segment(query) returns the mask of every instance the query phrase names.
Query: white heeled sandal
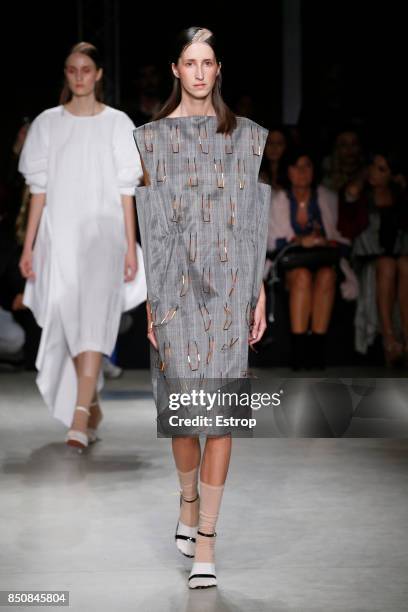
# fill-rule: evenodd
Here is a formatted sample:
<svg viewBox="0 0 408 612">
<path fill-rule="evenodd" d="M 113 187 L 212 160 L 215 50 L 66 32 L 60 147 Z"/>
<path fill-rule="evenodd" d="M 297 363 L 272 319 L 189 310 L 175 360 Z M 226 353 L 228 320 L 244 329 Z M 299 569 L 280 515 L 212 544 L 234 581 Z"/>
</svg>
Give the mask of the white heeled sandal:
<svg viewBox="0 0 408 612">
<path fill-rule="evenodd" d="M 98 428 L 103 418 L 102 412 L 96 428 L 87 428 L 88 444 L 92 444 L 96 442 L 99 439 L 97 434 Z M 94 406 L 95 406 L 99 405 L 99 401 L 95 401 L 90 404 L 90 408 Z"/>
<path fill-rule="evenodd" d="M 185 557 L 193 558 L 195 553 L 196 535 L 197 535 L 198 525 L 193 527 L 186 525 L 179 520 L 176 527 L 175 539 L 177 548 Z M 192 500 L 185 500 L 180 494 L 180 507 L 183 500 L 187 503 L 192 503 L 199 499 L 199 494 Z"/>
<path fill-rule="evenodd" d="M 78 430 L 70 429 L 67 434 L 65 441 L 67 445 L 75 447 L 81 450 L 88 447 L 88 437 L 87 433 Z M 90 411 L 85 407 L 81 406 L 77 406 L 74 410 L 85 412 L 90 417 Z"/>
</svg>

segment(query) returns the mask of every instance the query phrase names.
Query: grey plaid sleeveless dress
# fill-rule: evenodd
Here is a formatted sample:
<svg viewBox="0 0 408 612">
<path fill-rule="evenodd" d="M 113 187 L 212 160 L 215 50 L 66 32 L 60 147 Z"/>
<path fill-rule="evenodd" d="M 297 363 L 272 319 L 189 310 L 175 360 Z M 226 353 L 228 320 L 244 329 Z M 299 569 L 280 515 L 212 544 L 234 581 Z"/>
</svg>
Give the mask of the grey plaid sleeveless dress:
<svg viewBox="0 0 408 612">
<path fill-rule="evenodd" d="M 191 116 L 175 118 L 166 118 L 143 125 L 134 131 L 135 140 L 148 178 L 147 185 L 136 188 L 136 204 L 146 271 L 148 295 L 159 352 L 151 347 L 151 365 L 153 388 L 157 406 L 157 378 L 182 379 L 234 379 L 247 376 L 248 336 L 261 285 L 265 257 L 271 189 L 257 180 L 268 131 L 249 119 L 238 117 L 236 129 L 229 136 L 217 132 L 217 118 L 213 116 Z"/>
</svg>

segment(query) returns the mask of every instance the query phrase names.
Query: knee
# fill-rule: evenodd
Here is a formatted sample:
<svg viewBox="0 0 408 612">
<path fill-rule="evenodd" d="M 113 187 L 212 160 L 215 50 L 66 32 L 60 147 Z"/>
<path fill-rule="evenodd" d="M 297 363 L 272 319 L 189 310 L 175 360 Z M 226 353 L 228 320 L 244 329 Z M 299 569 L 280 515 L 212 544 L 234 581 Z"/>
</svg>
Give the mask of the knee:
<svg viewBox="0 0 408 612">
<path fill-rule="evenodd" d="M 401 256 L 397 261 L 398 274 L 405 277 L 408 277 L 408 256 Z"/>
<path fill-rule="evenodd" d="M 312 276 L 310 271 L 306 268 L 299 268 L 292 271 L 291 289 L 295 291 L 304 291 L 310 289 L 312 284 Z"/>
<path fill-rule="evenodd" d="M 324 290 L 330 290 L 334 288 L 336 279 L 336 273 L 334 269 L 330 267 L 326 267 L 318 269 L 316 280 L 316 285 L 320 288 Z"/>
<path fill-rule="evenodd" d="M 391 280 L 395 277 L 396 269 L 396 263 L 394 259 L 389 257 L 380 257 L 377 261 L 376 269 L 377 271 L 377 277 L 378 281 L 385 280 Z"/>
</svg>

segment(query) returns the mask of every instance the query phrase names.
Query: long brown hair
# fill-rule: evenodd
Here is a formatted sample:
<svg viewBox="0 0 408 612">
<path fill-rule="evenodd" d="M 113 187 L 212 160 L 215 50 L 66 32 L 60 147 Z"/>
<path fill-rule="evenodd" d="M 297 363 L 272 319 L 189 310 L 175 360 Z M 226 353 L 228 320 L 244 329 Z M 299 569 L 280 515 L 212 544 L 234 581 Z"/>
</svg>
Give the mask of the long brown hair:
<svg viewBox="0 0 408 612">
<path fill-rule="evenodd" d="M 216 79 L 212 93 L 212 101 L 218 121 L 217 132 L 227 134 L 231 133 L 235 128 L 237 124 L 236 116 L 223 100 L 221 93 L 221 88 L 222 78 L 220 73 Z M 217 64 L 219 61 L 214 34 L 205 28 L 191 27 L 182 31 L 177 38 L 175 47 L 172 56 L 172 62 L 177 63 L 184 49 L 189 45 L 200 40 L 200 32 L 209 33 L 206 36 L 201 38 L 201 42 L 204 42 L 210 46 L 214 52 Z M 177 107 L 181 100 L 181 89 L 180 80 L 174 76 L 173 87 L 171 94 L 163 106 L 154 117 L 154 120 L 162 119 L 172 113 Z"/>
<path fill-rule="evenodd" d="M 65 63 L 70 55 L 74 53 L 81 53 L 89 57 L 94 63 L 98 71 L 102 66 L 102 62 L 98 51 L 96 47 L 90 43 L 84 42 L 80 42 L 72 47 L 66 58 Z M 72 93 L 65 78 L 63 87 L 60 94 L 59 103 L 63 105 L 69 102 L 72 98 Z M 98 102 L 103 102 L 104 97 L 103 86 L 103 76 L 95 85 L 95 97 Z"/>
</svg>

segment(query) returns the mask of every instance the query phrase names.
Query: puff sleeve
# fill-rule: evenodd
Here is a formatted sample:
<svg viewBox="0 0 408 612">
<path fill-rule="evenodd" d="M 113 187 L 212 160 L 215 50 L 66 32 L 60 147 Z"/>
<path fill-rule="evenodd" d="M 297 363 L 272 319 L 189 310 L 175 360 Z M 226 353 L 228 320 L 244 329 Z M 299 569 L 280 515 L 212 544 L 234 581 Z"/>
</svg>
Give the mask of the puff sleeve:
<svg viewBox="0 0 408 612">
<path fill-rule="evenodd" d="M 139 153 L 135 146 L 133 136 L 134 125 L 130 118 L 124 113 L 120 112 L 116 120 L 115 125 L 113 139 L 113 147 L 119 190 L 122 195 L 135 195 L 135 188 L 140 182 L 143 175 L 142 167 Z"/>
<path fill-rule="evenodd" d="M 18 168 L 23 175 L 30 188 L 30 192 L 34 194 L 39 193 L 45 193 L 47 190 L 48 165 L 50 132 L 50 122 L 49 117 L 45 111 L 37 117 L 30 126 L 20 157 Z"/>
</svg>

